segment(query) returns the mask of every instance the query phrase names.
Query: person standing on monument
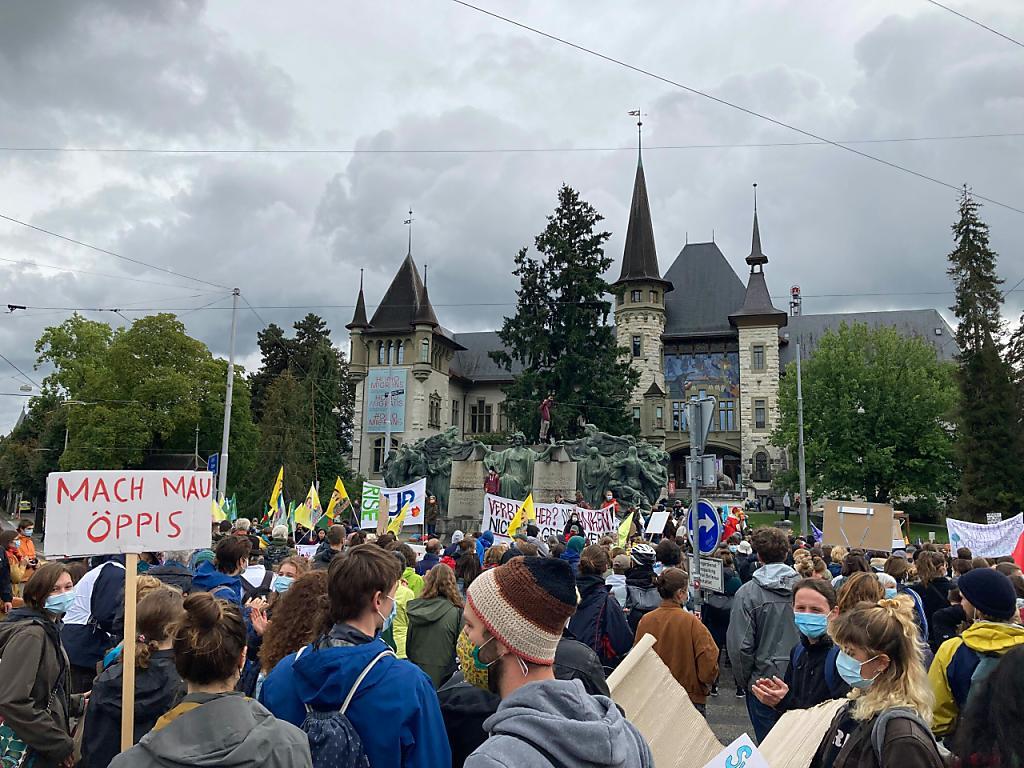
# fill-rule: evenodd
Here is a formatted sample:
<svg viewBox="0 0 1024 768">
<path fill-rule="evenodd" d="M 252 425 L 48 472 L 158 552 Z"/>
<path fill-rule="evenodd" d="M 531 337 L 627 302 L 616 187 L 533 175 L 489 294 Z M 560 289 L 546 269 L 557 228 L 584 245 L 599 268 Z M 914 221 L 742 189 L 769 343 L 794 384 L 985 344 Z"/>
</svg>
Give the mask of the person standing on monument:
<svg viewBox="0 0 1024 768">
<path fill-rule="evenodd" d="M 495 467 L 491 466 L 485 479 L 484 486 L 485 493 L 493 495 L 500 495 L 500 486 L 501 480 Z"/>
<path fill-rule="evenodd" d="M 539 407 L 540 417 L 540 423 L 539 442 L 543 442 L 548 440 L 551 420 L 551 410 L 554 403 L 554 392 L 549 392 L 547 396 L 541 403 Z"/>
</svg>

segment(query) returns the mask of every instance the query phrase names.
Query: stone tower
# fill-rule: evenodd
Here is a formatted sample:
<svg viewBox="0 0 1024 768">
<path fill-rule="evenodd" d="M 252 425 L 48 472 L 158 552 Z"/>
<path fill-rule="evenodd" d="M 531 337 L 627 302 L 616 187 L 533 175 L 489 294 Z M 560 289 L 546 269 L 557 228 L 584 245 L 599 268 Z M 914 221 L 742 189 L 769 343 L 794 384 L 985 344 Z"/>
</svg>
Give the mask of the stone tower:
<svg viewBox="0 0 1024 768">
<path fill-rule="evenodd" d="M 751 254 L 745 259 L 750 269 L 744 302 L 741 308 L 729 316 L 730 323 L 738 330 L 740 378 L 741 467 L 745 478 L 749 479 L 758 493 L 771 491 L 771 479 L 781 460 L 781 450 L 769 444 L 772 431 L 777 427 L 779 418 L 778 398 L 780 374 L 779 351 L 779 328 L 787 324 L 787 314 L 773 306 L 765 280 L 764 266 L 769 260 L 762 252 L 755 196 Z"/>
<path fill-rule="evenodd" d="M 672 283 L 661 278 L 659 268 L 642 159 L 638 151 L 638 161 L 620 276 L 612 287 L 616 295 L 615 318 L 617 345 L 624 349 L 632 365 L 640 374 L 639 382 L 631 398 L 634 422 L 639 420 L 640 434 L 656 444 L 663 444 L 665 432 L 665 385 L 662 338 L 665 326 L 665 294 L 673 289 Z"/>
</svg>

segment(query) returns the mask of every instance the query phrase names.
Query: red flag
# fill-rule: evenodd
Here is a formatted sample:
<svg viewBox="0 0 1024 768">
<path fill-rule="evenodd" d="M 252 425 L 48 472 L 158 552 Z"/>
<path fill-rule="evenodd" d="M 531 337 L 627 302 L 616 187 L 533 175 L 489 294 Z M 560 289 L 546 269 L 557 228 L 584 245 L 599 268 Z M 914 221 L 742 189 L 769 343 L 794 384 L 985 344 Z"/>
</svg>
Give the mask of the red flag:
<svg viewBox="0 0 1024 768">
<path fill-rule="evenodd" d="M 1020 568 L 1024 569 L 1024 531 L 1022 533 L 1013 552 L 1012 556 L 1014 561 Z"/>
</svg>

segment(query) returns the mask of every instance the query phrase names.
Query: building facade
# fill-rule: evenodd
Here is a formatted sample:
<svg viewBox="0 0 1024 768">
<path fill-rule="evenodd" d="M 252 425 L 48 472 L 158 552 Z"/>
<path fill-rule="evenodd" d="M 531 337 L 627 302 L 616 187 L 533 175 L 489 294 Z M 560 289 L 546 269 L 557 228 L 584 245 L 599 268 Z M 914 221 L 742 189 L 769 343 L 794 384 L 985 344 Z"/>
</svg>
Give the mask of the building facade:
<svg viewBox="0 0 1024 768">
<path fill-rule="evenodd" d="M 679 490 L 686 487 L 685 468 L 690 446 L 685 403 L 693 397 L 712 395 L 717 402 L 706 451 L 716 454 L 722 475 L 755 497 L 769 495 L 773 476 L 786 467 L 787 456 L 769 442 L 779 418 L 778 398 L 780 377 L 795 356 L 798 341 L 804 358 L 812 353 L 818 337 L 845 322 L 892 327 L 930 342 L 941 359 L 951 359 L 957 352 L 951 329 L 935 309 L 803 315 L 797 302 L 789 315 L 774 306 L 767 284 L 768 258 L 762 250 L 756 204 L 745 280 L 738 276 L 715 243 L 686 243 L 666 272 L 660 270 L 642 160 L 638 162 L 620 273 L 613 285 L 616 340 L 640 375 L 631 403 L 633 420 L 641 436 L 665 449 L 672 457 L 670 476 Z M 461 438 L 505 432 L 510 428 L 503 407 L 503 388 L 519 371 L 504 371 L 487 354 L 503 348 L 496 332 L 452 333 L 439 324 L 413 257 L 408 253 L 372 318 L 367 319 L 362 284 L 349 328 L 351 372 L 356 385 L 352 467 L 371 479 L 380 480 L 389 439 L 392 447 L 455 428 Z"/>
</svg>

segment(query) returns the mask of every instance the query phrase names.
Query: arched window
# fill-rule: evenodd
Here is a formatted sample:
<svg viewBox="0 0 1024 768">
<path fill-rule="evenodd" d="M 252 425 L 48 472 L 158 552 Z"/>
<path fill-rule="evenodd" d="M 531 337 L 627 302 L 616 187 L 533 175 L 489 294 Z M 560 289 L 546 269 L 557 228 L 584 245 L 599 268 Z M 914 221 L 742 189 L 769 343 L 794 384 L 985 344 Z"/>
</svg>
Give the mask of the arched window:
<svg viewBox="0 0 1024 768">
<path fill-rule="evenodd" d="M 428 339 L 425 338 L 421 340 L 420 347 L 420 362 L 425 363 L 430 362 L 430 343 Z"/>
<path fill-rule="evenodd" d="M 754 480 L 760 482 L 767 482 L 769 479 L 769 459 L 767 453 L 763 451 L 759 451 L 755 454 L 754 461 Z"/>
<path fill-rule="evenodd" d="M 396 353 L 396 361 L 398 365 L 404 364 L 405 358 L 404 352 L 405 346 L 403 342 L 397 342 L 396 344 L 397 348 Z"/>
<path fill-rule="evenodd" d="M 385 347 L 383 342 L 378 342 L 378 350 L 377 359 L 378 365 L 385 365 Z"/>
</svg>

